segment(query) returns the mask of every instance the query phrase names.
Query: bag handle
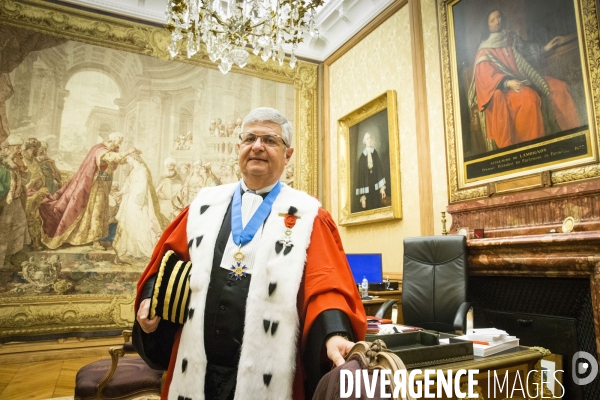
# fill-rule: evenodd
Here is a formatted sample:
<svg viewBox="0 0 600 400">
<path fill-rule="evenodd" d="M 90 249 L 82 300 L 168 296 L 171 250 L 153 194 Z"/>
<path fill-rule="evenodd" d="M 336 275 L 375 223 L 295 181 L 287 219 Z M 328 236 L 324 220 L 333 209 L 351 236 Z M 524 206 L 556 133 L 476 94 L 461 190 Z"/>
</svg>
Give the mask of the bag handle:
<svg viewBox="0 0 600 400">
<path fill-rule="evenodd" d="M 382 340 L 378 339 L 373 342 L 360 341 L 356 343 L 346 356 L 344 360 L 348 361 L 352 356 L 357 357 L 362 361 L 361 364 L 366 366 L 370 369 L 390 370 L 393 376 L 396 371 L 402 370 L 407 371 L 407 369 L 400 357 L 393 353 L 388 351 L 385 343 Z M 408 392 L 408 387 L 407 390 L 407 397 L 394 397 L 394 400 L 415 400 Z M 392 395 L 395 389 L 395 384 L 392 377 L 390 384 Z M 408 376 L 408 371 L 405 375 Z"/>
</svg>

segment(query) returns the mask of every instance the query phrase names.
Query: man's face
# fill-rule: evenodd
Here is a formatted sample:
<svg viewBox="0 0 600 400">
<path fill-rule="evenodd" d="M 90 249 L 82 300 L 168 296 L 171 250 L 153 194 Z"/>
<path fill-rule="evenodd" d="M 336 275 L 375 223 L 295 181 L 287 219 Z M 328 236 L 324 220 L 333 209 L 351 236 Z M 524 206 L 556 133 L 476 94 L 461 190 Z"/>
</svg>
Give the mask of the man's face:
<svg viewBox="0 0 600 400">
<path fill-rule="evenodd" d="M 371 147 L 371 138 L 370 134 L 367 134 L 365 137 L 365 146 L 367 147 Z"/>
<path fill-rule="evenodd" d="M 46 156 L 47 154 L 47 149 L 44 147 L 40 147 L 38 151 L 38 156 Z"/>
<path fill-rule="evenodd" d="M 118 140 L 111 141 L 109 142 L 107 148 L 108 146 L 109 150 L 117 152 L 118 150 L 119 152 L 120 144 L 121 146 L 123 140 L 122 139 L 118 139 Z"/>
<path fill-rule="evenodd" d="M 8 153 L 11 155 L 22 155 L 22 149 L 20 145 L 14 145 L 8 147 Z"/>
<path fill-rule="evenodd" d="M 257 139 L 253 144 L 247 145 L 238 144 L 239 152 L 238 163 L 242 174 L 247 185 L 252 189 L 258 189 L 275 183 L 281 176 L 293 153 L 294 148 L 288 148 L 281 142 L 276 146 L 270 146 L 263 144 L 262 139 Z M 281 126 L 275 122 L 269 121 L 263 121 L 259 122 L 249 123 L 244 126 L 244 132 L 251 132 L 259 135 L 272 133 L 281 137 L 282 133 Z"/>
<path fill-rule="evenodd" d="M 488 26 L 491 33 L 497 32 L 500 30 L 501 26 L 501 19 L 500 12 L 498 11 L 494 11 L 489 15 L 488 20 Z"/>
</svg>

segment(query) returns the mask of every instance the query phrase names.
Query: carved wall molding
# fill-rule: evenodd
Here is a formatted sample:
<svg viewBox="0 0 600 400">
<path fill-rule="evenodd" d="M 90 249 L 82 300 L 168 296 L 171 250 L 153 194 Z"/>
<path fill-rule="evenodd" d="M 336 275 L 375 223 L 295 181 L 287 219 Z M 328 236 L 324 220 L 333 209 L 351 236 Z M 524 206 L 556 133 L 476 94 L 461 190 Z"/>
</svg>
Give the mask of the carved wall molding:
<svg viewBox="0 0 600 400">
<path fill-rule="evenodd" d="M 61 296 L 35 296 L 20 298 L 3 298 L 0 303 L 0 326 L 2 326 L 2 336 L 12 337 L 17 336 L 40 335 L 54 334 L 68 332 L 118 330 L 132 325 L 134 321 L 133 305 L 134 301 L 134 296 L 80 295 L 65 295 Z"/>
</svg>

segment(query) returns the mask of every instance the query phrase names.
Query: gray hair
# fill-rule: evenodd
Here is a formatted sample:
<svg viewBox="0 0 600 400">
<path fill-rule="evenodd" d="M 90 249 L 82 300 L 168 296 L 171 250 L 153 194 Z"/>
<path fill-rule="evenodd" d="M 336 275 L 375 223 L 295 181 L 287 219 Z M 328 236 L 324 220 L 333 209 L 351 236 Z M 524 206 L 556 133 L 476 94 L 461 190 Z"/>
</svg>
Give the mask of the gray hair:
<svg viewBox="0 0 600 400">
<path fill-rule="evenodd" d="M 288 147 L 293 147 L 293 129 L 291 123 L 276 109 L 265 107 L 261 107 L 253 110 L 245 117 L 242 123 L 242 132 L 244 132 L 244 128 L 246 124 L 257 122 L 271 121 L 280 125 L 282 130 L 282 137 L 287 148 Z"/>
<path fill-rule="evenodd" d="M 170 164 L 175 165 L 177 164 L 177 160 L 172 157 L 167 157 L 164 161 L 164 165 L 167 166 Z"/>
<path fill-rule="evenodd" d="M 368 132 L 366 132 L 363 137 L 363 144 L 366 144 L 366 140 L 367 136 L 371 137 L 372 139 L 372 135 Z"/>
<path fill-rule="evenodd" d="M 115 131 L 115 132 L 110 133 L 108 137 L 108 140 L 112 142 L 116 142 L 123 141 L 124 137 L 122 133 L 118 132 Z"/>
</svg>

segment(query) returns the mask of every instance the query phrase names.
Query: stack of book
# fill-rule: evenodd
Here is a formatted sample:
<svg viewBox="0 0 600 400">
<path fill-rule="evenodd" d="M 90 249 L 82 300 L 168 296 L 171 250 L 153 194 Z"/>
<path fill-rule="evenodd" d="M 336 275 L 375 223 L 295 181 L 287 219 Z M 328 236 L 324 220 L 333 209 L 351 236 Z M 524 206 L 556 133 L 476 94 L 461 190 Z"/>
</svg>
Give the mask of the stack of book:
<svg viewBox="0 0 600 400">
<path fill-rule="evenodd" d="M 373 333 L 375 334 L 379 332 L 381 322 L 377 319 L 376 319 L 369 317 L 367 319 L 367 333 Z"/>
<path fill-rule="evenodd" d="M 381 318 L 377 317 L 369 316 L 367 318 L 367 334 L 388 334 L 409 332 L 413 332 L 422 330 L 422 328 L 416 327 L 397 324 L 393 324 L 393 320 Z"/>
<path fill-rule="evenodd" d="M 508 335 L 505 331 L 493 328 L 486 328 L 484 329 L 474 329 L 473 332 L 466 335 L 451 339 L 450 342 L 454 340 L 465 340 L 473 342 L 473 353 L 475 356 L 484 357 L 492 355 L 519 346 L 519 339 L 514 336 Z"/>
</svg>

